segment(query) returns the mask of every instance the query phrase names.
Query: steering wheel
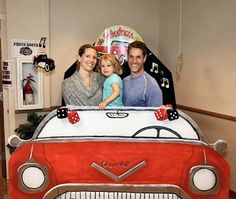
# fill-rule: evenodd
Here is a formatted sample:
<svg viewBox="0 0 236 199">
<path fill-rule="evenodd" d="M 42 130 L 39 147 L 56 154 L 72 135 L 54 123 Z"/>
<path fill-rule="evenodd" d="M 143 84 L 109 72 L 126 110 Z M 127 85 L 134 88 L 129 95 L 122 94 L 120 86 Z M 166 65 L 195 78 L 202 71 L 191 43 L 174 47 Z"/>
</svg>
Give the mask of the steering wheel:
<svg viewBox="0 0 236 199">
<path fill-rule="evenodd" d="M 162 130 L 166 130 L 172 133 L 178 137 L 180 139 L 182 139 L 182 136 L 180 134 L 173 130 L 169 128 L 162 126 L 158 126 L 154 125 L 152 126 L 148 126 L 140 129 L 131 136 L 133 138 L 134 138 L 139 134 L 144 131 L 150 129 L 155 129 L 157 132 L 157 138 L 159 138 L 160 134 L 161 129 Z"/>
</svg>

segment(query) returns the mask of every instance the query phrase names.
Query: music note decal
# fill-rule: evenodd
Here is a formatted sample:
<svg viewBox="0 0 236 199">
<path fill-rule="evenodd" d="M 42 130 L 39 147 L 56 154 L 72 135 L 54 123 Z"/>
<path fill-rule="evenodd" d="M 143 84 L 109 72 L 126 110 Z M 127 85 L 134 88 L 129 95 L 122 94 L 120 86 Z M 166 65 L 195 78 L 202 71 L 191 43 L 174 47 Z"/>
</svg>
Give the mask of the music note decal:
<svg viewBox="0 0 236 199">
<path fill-rule="evenodd" d="M 162 82 L 161 87 L 169 88 L 170 87 L 169 84 L 169 80 L 166 78 L 162 78 Z"/>
<path fill-rule="evenodd" d="M 153 72 L 158 73 L 158 64 L 156 63 L 152 63 L 152 69 L 151 67 L 150 72 Z M 155 68 L 156 68 L 156 69 L 155 70 Z"/>
<path fill-rule="evenodd" d="M 45 48 L 46 47 L 45 43 L 46 41 L 46 37 L 41 37 L 39 44 L 39 47 L 41 47 Z"/>
</svg>

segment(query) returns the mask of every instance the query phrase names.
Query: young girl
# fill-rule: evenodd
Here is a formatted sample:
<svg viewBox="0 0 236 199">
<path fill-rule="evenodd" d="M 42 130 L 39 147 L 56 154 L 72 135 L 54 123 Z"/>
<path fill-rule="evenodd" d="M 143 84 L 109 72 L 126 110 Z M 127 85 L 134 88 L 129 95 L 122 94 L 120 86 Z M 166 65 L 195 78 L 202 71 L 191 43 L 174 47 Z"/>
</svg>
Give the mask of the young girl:
<svg viewBox="0 0 236 199">
<path fill-rule="evenodd" d="M 106 79 L 103 84 L 103 101 L 99 104 L 99 108 L 103 110 L 107 106 L 123 106 L 122 99 L 122 94 L 123 84 L 121 79 L 118 75 L 122 74 L 122 70 L 120 65 L 118 61 L 113 54 L 104 54 L 100 61 L 100 68 L 101 72 L 106 78 Z"/>
</svg>

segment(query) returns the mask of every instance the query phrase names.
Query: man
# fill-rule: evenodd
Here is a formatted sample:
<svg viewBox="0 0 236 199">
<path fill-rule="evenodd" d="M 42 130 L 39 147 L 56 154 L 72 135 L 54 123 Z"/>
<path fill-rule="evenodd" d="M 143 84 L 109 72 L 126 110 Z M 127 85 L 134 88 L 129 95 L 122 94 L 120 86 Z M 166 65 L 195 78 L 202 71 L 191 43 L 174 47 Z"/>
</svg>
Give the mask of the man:
<svg viewBox="0 0 236 199">
<path fill-rule="evenodd" d="M 156 80 L 150 75 L 144 71 L 144 64 L 147 57 L 147 50 L 146 46 L 143 42 L 139 41 L 135 41 L 130 43 L 128 47 L 128 54 L 127 58 L 129 67 L 132 74 L 123 79 L 124 86 L 123 101 L 125 106 L 129 106 L 150 107 L 157 107 L 162 105 L 163 101 L 162 92 Z"/>
</svg>

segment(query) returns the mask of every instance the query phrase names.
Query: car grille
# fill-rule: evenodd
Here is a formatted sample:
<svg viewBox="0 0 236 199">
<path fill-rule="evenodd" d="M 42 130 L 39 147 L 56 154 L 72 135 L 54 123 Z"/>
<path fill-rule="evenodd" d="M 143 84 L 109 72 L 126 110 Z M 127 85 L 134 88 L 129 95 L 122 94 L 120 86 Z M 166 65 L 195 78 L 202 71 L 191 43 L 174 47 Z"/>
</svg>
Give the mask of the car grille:
<svg viewBox="0 0 236 199">
<path fill-rule="evenodd" d="M 62 184 L 54 187 L 46 193 L 43 199 L 190 199 L 192 198 L 179 187 L 175 185 L 171 185 L 141 184 L 131 184 L 133 185 L 127 184 Z"/>
<path fill-rule="evenodd" d="M 181 199 L 183 198 L 176 195 L 177 194 L 165 193 L 137 193 L 119 192 L 66 192 L 55 198 L 58 199 Z"/>
</svg>

